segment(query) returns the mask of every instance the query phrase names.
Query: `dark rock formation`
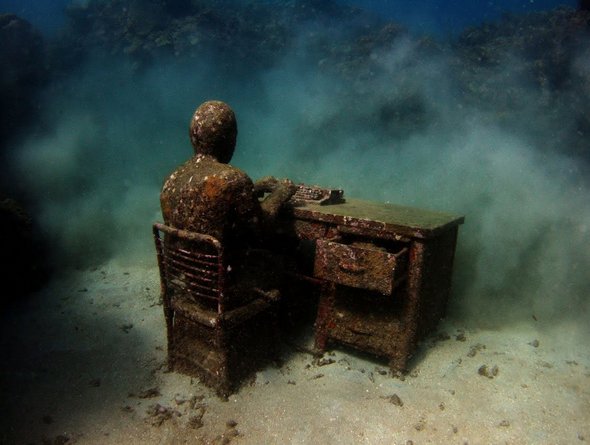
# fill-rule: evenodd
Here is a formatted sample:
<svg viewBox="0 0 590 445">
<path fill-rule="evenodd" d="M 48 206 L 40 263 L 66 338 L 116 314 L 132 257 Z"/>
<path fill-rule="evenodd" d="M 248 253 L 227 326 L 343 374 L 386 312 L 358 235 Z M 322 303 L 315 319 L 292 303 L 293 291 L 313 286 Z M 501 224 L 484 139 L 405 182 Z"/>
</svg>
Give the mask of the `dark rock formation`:
<svg viewBox="0 0 590 445">
<path fill-rule="evenodd" d="M 590 12 L 558 7 L 556 10 L 519 15 L 506 15 L 499 22 L 485 24 L 465 30 L 453 44 L 454 64 L 454 73 L 462 101 L 483 110 L 488 110 L 504 128 L 513 128 L 520 134 L 529 134 L 537 147 L 552 149 L 559 147 L 590 160 L 590 147 L 588 143 L 590 124 L 590 92 L 588 75 L 579 66 L 590 46 Z M 541 128 L 534 128 L 546 119 L 546 128 L 550 128 L 558 117 L 564 125 L 565 117 L 570 116 L 571 126 L 563 125 L 549 137 Z M 536 111 L 536 119 L 530 119 L 532 109 Z"/>
<path fill-rule="evenodd" d="M 249 69 L 268 66 L 284 55 L 284 50 L 294 44 L 298 44 L 302 25 L 312 23 L 331 23 L 339 26 L 339 20 L 359 28 L 361 15 L 357 10 L 337 4 L 334 0 L 296 0 L 277 4 L 261 2 L 240 2 L 233 0 L 208 1 L 168 0 L 163 1 L 117 0 L 102 1 L 93 0 L 81 5 L 73 5 L 67 10 L 69 31 L 65 33 L 61 45 L 70 49 L 77 47 L 80 55 L 86 54 L 96 48 L 110 54 L 125 55 L 143 64 L 148 64 L 161 55 L 183 58 L 199 57 L 205 52 L 227 59 L 247 60 Z"/>
<path fill-rule="evenodd" d="M 0 252 L 0 282 L 2 286 L 2 292 L 0 292 L 0 310 L 11 301 L 24 296 L 42 284 L 46 277 L 46 269 L 43 243 L 36 239 L 33 221 L 14 199 L 5 198 L 0 200 L 0 241 L 1 245 Z"/>
<path fill-rule="evenodd" d="M 44 45 L 41 35 L 26 21 L 12 14 L 0 14 L 0 72 L 0 108 L 2 116 L 0 123 L 0 151 L 4 148 L 8 138 L 13 135 L 34 115 L 36 107 L 36 95 L 40 86 L 44 84 L 47 78 Z"/>
</svg>

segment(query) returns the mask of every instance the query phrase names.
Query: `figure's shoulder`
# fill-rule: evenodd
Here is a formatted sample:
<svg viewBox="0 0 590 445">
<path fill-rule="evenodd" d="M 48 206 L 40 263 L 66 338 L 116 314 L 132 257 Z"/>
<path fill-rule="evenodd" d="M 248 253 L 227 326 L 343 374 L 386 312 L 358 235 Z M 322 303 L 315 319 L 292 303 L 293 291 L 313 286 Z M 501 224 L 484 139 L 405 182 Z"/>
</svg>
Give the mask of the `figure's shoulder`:
<svg viewBox="0 0 590 445">
<path fill-rule="evenodd" d="M 216 173 L 216 176 L 220 177 L 231 187 L 248 187 L 252 186 L 252 181 L 248 175 L 242 170 L 238 168 L 228 164 L 220 164 L 220 167 Z"/>
<path fill-rule="evenodd" d="M 253 182 L 244 171 L 236 167 L 226 164 L 220 163 L 209 157 L 203 157 L 195 156 L 187 161 L 176 169 L 168 178 L 164 184 L 164 189 L 175 189 L 179 186 L 191 184 L 191 188 L 198 187 L 198 184 L 213 184 L 220 190 L 241 190 L 253 187 Z"/>
<path fill-rule="evenodd" d="M 225 163 L 223 173 L 228 179 L 236 180 L 242 182 L 247 182 L 251 183 L 252 182 L 249 176 L 242 170 L 236 167 L 226 164 Z"/>
</svg>

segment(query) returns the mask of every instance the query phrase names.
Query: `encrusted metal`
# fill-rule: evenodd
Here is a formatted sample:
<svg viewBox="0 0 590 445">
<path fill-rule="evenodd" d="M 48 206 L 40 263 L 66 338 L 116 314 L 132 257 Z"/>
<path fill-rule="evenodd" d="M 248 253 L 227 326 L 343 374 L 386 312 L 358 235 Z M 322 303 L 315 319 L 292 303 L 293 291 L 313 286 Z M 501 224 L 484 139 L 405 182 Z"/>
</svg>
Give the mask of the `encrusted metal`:
<svg viewBox="0 0 590 445">
<path fill-rule="evenodd" d="M 322 205 L 336 204 L 344 202 L 344 191 L 340 189 L 330 189 L 317 186 L 309 186 L 301 183 L 297 188 L 295 193 L 291 199 L 291 203 L 297 205 L 301 203 L 316 203 Z"/>
<path fill-rule="evenodd" d="M 431 330 L 444 315 L 451 284 L 451 275 L 458 229 L 464 217 L 394 205 L 344 199 L 343 190 L 303 185 L 295 186 L 291 181 L 265 177 L 255 183 L 242 171 L 229 165 L 235 147 L 237 128 L 235 115 L 227 103 L 210 101 L 200 105 L 192 117 L 189 134 L 196 154 L 166 179 L 160 197 L 165 224 L 154 224 L 168 337 L 168 356 L 171 369 L 198 376 L 224 396 L 232 391 L 246 375 L 258 367 L 258 358 L 267 357 L 277 337 L 274 305 L 283 293 L 282 307 L 290 313 L 298 305 L 310 304 L 310 299 L 301 296 L 301 287 L 285 281 L 288 276 L 314 287 L 319 296 L 316 320 L 316 347 L 324 352 L 329 342 L 340 343 L 387 358 L 394 373 L 405 371 L 418 341 Z"/>
<path fill-rule="evenodd" d="M 156 222 L 153 227 L 162 287 L 162 296 L 167 329 L 168 349 L 168 361 L 170 369 L 198 377 L 206 384 L 214 388 L 220 396 L 226 396 L 233 392 L 247 376 L 256 370 L 275 353 L 275 344 L 277 337 L 276 303 L 271 293 L 247 285 L 229 286 L 227 266 L 224 262 L 223 248 L 220 242 L 211 236 L 177 229 Z M 250 282 L 244 278 L 245 284 Z"/>
<path fill-rule="evenodd" d="M 311 272 L 316 279 L 322 279 L 316 321 L 316 347 L 323 352 L 330 343 L 347 345 L 388 359 L 392 372 L 404 372 L 419 340 L 434 329 L 444 314 L 451 287 L 452 270 L 458 227 L 464 221 L 464 217 L 394 205 L 349 199 L 345 202 L 334 205 L 318 206 L 311 203 L 293 208 L 285 222 L 284 232 L 296 237 L 302 242 L 314 244 Z"/>
</svg>

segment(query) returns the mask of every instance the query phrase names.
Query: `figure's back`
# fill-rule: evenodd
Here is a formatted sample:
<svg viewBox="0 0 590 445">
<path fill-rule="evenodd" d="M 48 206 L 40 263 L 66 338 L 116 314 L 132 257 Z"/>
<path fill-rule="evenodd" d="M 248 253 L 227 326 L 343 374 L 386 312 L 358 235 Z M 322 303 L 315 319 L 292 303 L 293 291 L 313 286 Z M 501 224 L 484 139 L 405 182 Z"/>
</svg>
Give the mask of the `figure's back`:
<svg viewBox="0 0 590 445">
<path fill-rule="evenodd" d="M 240 170 L 227 164 L 220 163 L 210 156 L 196 155 L 176 170 L 165 182 L 160 197 L 163 216 L 166 224 L 178 228 L 211 235 L 222 241 L 230 235 L 239 237 L 256 216 L 255 207 L 253 201 L 253 183 L 246 174 Z"/>
</svg>

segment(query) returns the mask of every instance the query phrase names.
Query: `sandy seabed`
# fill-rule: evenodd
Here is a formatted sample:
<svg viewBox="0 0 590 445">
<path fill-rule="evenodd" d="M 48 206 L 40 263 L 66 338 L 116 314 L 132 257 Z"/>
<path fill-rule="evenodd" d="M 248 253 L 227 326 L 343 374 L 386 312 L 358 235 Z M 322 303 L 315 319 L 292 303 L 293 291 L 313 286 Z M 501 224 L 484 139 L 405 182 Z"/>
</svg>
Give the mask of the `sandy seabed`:
<svg viewBox="0 0 590 445">
<path fill-rule="evenodd" d="M 255 379 L 225 401 L 194 379 L 167 371 L 165 328 L 159 293 L 159 276 L 155 264 L 127 267 L 113 261 L 91 270 L 77 272 L 57 280 L 30 299 L 4 313 L 1 336 L 3 357 L 1 368 L 1 444 L 389 444 L 572 444 L 590 441 L 590 350 L 577 333 L 577 325 L 565 323 L 543 330 L 543 320 L 532 320 L 500 330 L 470 329 L 448 320 L 439 325 L 439 333 L 420 347 L 409 375 L 402 379 L 390 376 L 384 362 L 337 348 L 318 361 L 309 352 L 313 344 L 312 326 L 285 340 L 280 366 L 271 366 L 258 373 Z"/>
</svg>

